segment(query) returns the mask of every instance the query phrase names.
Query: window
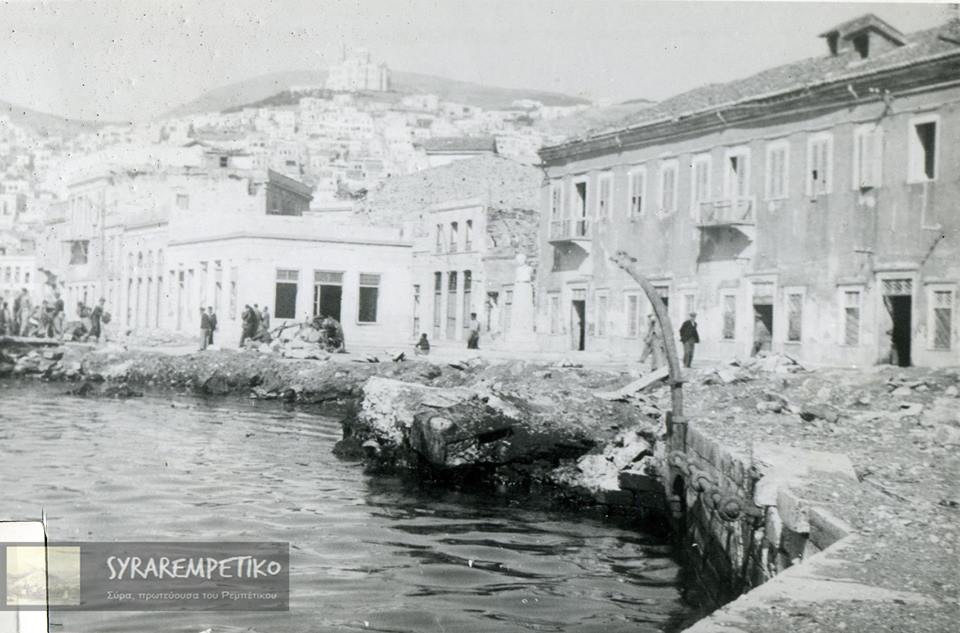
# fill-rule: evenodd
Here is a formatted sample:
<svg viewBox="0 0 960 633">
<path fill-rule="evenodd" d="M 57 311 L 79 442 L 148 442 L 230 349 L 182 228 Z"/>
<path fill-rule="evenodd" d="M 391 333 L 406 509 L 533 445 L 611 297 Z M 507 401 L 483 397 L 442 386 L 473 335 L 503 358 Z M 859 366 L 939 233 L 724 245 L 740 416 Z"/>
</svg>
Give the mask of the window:
<svg viewBox="0 0 960 633">
<path fill-rule="evenodd" d="M 447 294 L 446 331 L 445 335 L 448 340 L 454 340 L 456 336 L 458 289 L 458 275 L 457 271 L 449 271 L 448 274 Z"/>
<path fill-rule="evenodd" d="M 806 191 L 808 196 L 817 196 L 830 193 L 832 186 L 832 134 L 818 134 L 811 137 L 808 142 L 807 173 Z"/>
<path fill-rule="evenodd" d="M 694 157 L 691 167 L 691 210 L 694 217 L 699 213 L 699 209 L 701 204 L 710 200 L 711 177 L 711 157 L 707 154 Z"/>
<path fill-rule="evenodd" d="M 859 344 L 860 326 L 860 291 L 855 290 L 853 291 L 844 291 L 844 345 L 855 346 Z"/>
<path fill-rule="evenodd" d="M 677 161 L 664 161 L 660 166 L 660 212 L 664 214 L 670 213 L 676 210 L 677 202 Z"/>
<path fill-rule="evenodd" d="M 189 197 L 187 194 L 177 193 L 176 196 L 176 206 L 181 209 L 189 209 Z"/>
<path fill-rule="evenodd" d="M 230 290 L 229 299 L 229 311 L 231 319 L 235 320 L 237 316 L 238 288 L 238 268 L 234 266 L 230 268 L 229 277 L 229 286 Z M 173 274 L 171 270 L 171 278 Z"/>
<path fill-rule="evenodd" d="M 926 117 L 921 119 L 915 119 L 910 122 L 911 127 L 909 142 L 909 181 L 916 182 L 935 180 L 937 173 L 938 117 Z"/>
<path fill-rule="evenodd" d="M 278 318 L 291 319 L 295 318 L 298 281 L 298 270 L 278 269 L 276 275 L 275 302 L 274 316 Z"/>
<path fill-rule="evenodd" d="M 598 292 L 596 296 L 596 335 L 599 337 L 603 337 L 607 335 L 608 303 L 608 294 L 605 292 Z"/>
<path fill-rule="evenodd" d="M 550 199 L 550 217 L 555 220 L 560 219 L 562 212 L 562 183 L 558 181 L 551 184 Z"/>
<path fill-rule="evenodd" d="M 200 261 L 200 282 L 199 297 L 200 307 L 204 307 L 207 306 L 207 296 L 208 274 L 208 262 L 204 261 Z"/>
<path fill-rule="evenodd" d="M 723 311 L 722 338 L 725 340 L 735 340 L 736 315 L 736 295 L 724 295 L 723 300 Z"/>
<path fill-rule="evenodd" d="M 379 288 L 381 276 L 379 274 L 361 273 L 359 280 L 359 292 L 358 321 L 362 323 L 374 323 L 377 321 Z"/>
<path fill-rule="evenodd" d="M 882 128 L 878 125 L 871 124 L 858 127 L 854 132 L 853 183 L 854 189 L 864 189 L 880 186 L 881 178 L 882 152 Z"/>
<path fill-rule="evenodd" d="M 467 220 L 465 224 L 465 234 L 464 238 L 465 242 L 465 250 L 468 251 L 472 250 L 473 220 Z"/>
<path fill-rule="evenodd" d="M 800 342 L 802 339 L 802 322 L 803 294 L 799 293 L 789 293 L 787 296 L 787 342 Z"/>
<path fill-rule="evenodd" d="M 725 197 L 729 200 L 741 199 L 749 197 L 750 193 L 749 179 L 750 175 L 750 152 L 746 147 L 728 150 L 726 156 L 724 187 Z"/>
<path fill-rule="evenodd" d="M 229 161 L 229 157 L 227 156 L 220 156 L 219 159 L 219 167 L 224 168 L 228 167 Z"/>
<path fill-rule="evenodd" d="M 770 200 L 783 199 L 788 197 L 789 145 L 787 141 L 777 141 L 767 145 L 766 158 L 765 197 Z"/>
<path fill-rule="evenodd" d="M 682 317 L 685 319 L 692 313 L 696 311 L 696 295 L 692 293 L 684 294 L 683 303 L 684 309 Z"/>
<path fill-rule="evenodd" d="M 611 173 L 603 173 L 598 176 L 598 186 L 597 207 L 596 214 L 598 219 L 610 218 L 610 208 L 612 196 L 612 190 L 613 182 Z"/>
<path fill-rule="evenodd" d="M 450 229 L 449 252 L 453 253 L 458 251 L 458 222 L 451 222 Z"/>
<path fill-rule="evenodd" d="M 219 313 L 221 308 L 221 303 L 223 283 L 222 282 L 223 272 L 222 263 L 219 259 L 215 261 L 214 276 L 214 292 L 213 305 L 215 313 Z"/>
<path fill-rule="evenodd" d="M 69 242 L 70 254 L 69 265 L 81 265 L 88 263 L 89 240 L 76 240 Z"/>
<path fill-rule="evenodd" d="M 640 295 L 637 293 L 630 293 L 625 295 L 626 305 L 626 313 L 627 321 L 626 336 L 632 338 L 637 338 L 640 334 L 640 321 L 641 317 L 640 308 Z"/>
<path fill-rule="evenodd" d="M 670 291 L 668 285 L 654 285 L 653 287 L 657 295 L 660 299 L 665 307 L 669 308 L 669 297 Z"/>
<path fill-rule="evenodd" d="M 463 279 L 463 290 L 462 313 L 462 327 L 469 335 L 470 323 L 470 316 L 472 312 L 472 271 L 468 270 L 462 271 Z"/>
<path fill-rule="evenodd" d="M 560 333 L 560 294 L 556 292 L 548 293 L 549 321 L 550 334 L 554 335 Z"/>
<path fill-rule="evenodd" d="M 442 272 L 434 272 L 434 292 L 433 315 L 433 336 L 436 340 L 440 335 L 442 308 Z"/>
<path fill-rule="evenodd" d="M 952 290 L 946 289 L 931 289 L 931 320 L 930 330 L 932 337 L 932 348 L 936 350 L 950 350 L 952 346 L 952 334 L 954 294 Z"/>
<path fill-rule="evenodd" d="M 582 219 L 587 217 L 587 183 L 584 179 L 575 183 L 573 187 L 574 192 L 573 201 L 573 212 L 574 219 Z"/>
<path fill-rule="evenodd" d="M 443 253 L 444 235 L 444 228 L 443 224 L 436 224 L 436 253 Z"/>
<path fill-rule="evenodd" d="M 314 316 L 328 316 L 342 322 L 341 318 L 343 279 L 343 272 L 337 271 L 314 271 Z"/>
<path fill-rule="evenodd" d="M 628 215 L 632 217 L 639 216 L 645 211 L 646 181 L 646 170 L 641 166 L 630 171 L 628 175 L 629 187 L 629 204 Z"/>
</svg>

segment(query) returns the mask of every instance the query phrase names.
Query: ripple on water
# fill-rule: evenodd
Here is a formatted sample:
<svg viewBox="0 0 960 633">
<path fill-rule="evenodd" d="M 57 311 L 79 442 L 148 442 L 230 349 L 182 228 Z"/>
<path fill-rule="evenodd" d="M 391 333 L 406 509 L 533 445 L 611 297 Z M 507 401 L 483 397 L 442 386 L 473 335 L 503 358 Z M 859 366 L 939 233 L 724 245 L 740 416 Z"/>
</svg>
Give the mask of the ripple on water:
<svg viewBox="0 0 960 633">
<path fill-rule="evenodd" d="M 5 513 L 15 517 L 36 516 L 46 509 L 51 539 L 132 540 L 275 540 L 291 542 L 291 610 L 284 613 L 54 613 L 62 631 L 106 633 L 140 631 L 235 633 L 329 631 L 350 629 L 398 632 L 443 631 L 667 631 L 690 612 L 680 600 L 678 572 L 670 546 L 654 536 L 566 514 L 529 509 L 524 501 L 449 491 L 419 491 L 394 478 L 366 476 L 357 464 L 340 462 L 330 453 L 341 432 L 336 419 L 259 402 L 190 400 L 187 406 L 172 407 L 170 398 L 145 398 L 124 402 L 58 396 L 62 390 L 43 385 L 11 388 L 7 383 L 0 408 L 0 477 L 5 495 Z"/>
</svg>

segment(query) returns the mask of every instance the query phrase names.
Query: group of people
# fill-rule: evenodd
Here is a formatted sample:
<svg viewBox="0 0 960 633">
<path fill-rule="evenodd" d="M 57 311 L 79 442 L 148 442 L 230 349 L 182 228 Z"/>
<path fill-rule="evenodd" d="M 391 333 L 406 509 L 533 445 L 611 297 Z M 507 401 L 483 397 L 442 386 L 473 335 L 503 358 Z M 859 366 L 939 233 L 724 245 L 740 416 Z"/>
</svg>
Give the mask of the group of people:
<svg viewBox="0 0 960 633">
<path fill-rule="evenodd" d="M 76 321 L 72 321 L 68 326 L 65 303 L 58 291 L 51 300 L 43 299 L 40 304 L 34 304 L 30 294 L 26 289 L 22 289 L 12 302 L 0 301 L 0 335 L 51 338 L 56 338 L 62 341 L 66 336 L 75 341 L 88 341 L 92 339 L 99 342 L 103 335 L 104 325 L 110 321 L 110 315 L 105 308 L 105 299 L 101 298 L 92 309 L 83 302 L 78 302 L 76 310 Z"/>
<path fill-rule="evenodd" d="M 239 347 L 243 348 L 247 341 L 252 341 L 264 343 L 268 343 L 271 341 L 270 328 L 270 316 L 269 309 L 266 305 L 261 308 L 258 304 L 250 305 L 246 303 L 241 314 L 242 327 Z"/>
<path fill-rule="evenodd" d="M 644 347 L 639 362 L 644 363 L 649 357 L 651 360 L 651 371 L 655 370 L 664 365 L 666 361 L 665 344 L 660 325 L 655 314 L 651 313 L 648 318 L 648 325 L 647 332 L 644 338 Z M 683 366 L 689 369 L 692 365 L 695 347 L 700 341 L 696 320 L 697 312 L 690 312 L 688 319 L 683 322 L 679 331 L 680 340 L 684 350 L 683 359 Z"/>
<path fill-rule="evenodd" d="M 201 341 L 200 346 L 201 351 L 214 344 L 214 333 L 217 329 L 217 317 L 212 306 L 208 306 L 205 311 L 202 305 L 199 309 L 200 313 Z"/>
</svg>

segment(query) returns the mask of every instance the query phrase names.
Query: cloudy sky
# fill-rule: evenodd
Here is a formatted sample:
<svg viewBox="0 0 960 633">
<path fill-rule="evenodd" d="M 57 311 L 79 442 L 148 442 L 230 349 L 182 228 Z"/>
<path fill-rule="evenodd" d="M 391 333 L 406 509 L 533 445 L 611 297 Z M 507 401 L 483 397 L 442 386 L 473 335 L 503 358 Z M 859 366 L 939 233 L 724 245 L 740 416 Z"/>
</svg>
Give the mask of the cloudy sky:
<svg viewBox="0 0 960 633">
<path fill-rule="evenodd" d="M 341 46 L 365 46 L 393 68 L 506 87 L 526 87 L 606 99 L 661 98 L 703 83 L 733 79 L 773 65 L 824 53 L 825 44 L 815 35 L 846 19 L 871 11 L 906 32 L 937 25 L 948 14 L 944 4 L 798 3 L 774 2 L 648 2 L 636 0 L 59 0 L 53 1 L 0 0 L 0 99 L 43 111 L 84 119 L 145 120 L 194 98 L 208 89 L 269 72 L 321 68 L 336 60 Z"/>
</svg>

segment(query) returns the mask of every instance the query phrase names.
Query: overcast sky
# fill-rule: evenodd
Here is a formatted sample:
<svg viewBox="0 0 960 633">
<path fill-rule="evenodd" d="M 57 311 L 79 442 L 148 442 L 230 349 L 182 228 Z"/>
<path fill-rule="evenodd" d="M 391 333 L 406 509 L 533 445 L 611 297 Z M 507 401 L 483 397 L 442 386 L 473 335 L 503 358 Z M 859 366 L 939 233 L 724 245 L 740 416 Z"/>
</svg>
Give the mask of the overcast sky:
<svg viewBox="0 0 960 633">
<path fill-rule="evenodd" d="M 320 68 L 336 61 L 342 43 L 349 47 L 364 46 L 392 68 L 500 86 L 545 89 L 574 95 L 621 100 L 640 97 L 660 99 L 703 83 L 729 80 L 777 64 L 824 53 L 826 44 L 816 34 L 851 17 L 871 11 L 906 33 L 943 22 L 948 10 L 941 4 L 646 2 L 635 0 L 155 0 L 82 0 L 43 2 L 0 0 L 0 98 L 29 108 L 85 119 L 144 120 L 197 97 L 206 90 L 269 72 Z"/>
</svg>

